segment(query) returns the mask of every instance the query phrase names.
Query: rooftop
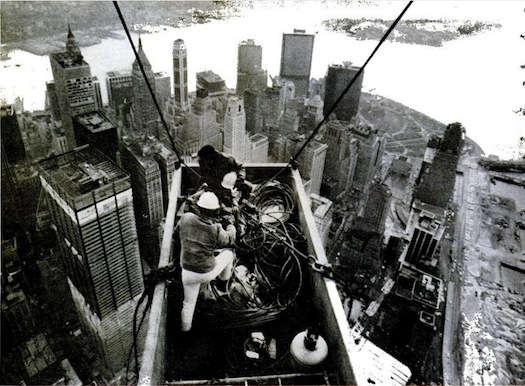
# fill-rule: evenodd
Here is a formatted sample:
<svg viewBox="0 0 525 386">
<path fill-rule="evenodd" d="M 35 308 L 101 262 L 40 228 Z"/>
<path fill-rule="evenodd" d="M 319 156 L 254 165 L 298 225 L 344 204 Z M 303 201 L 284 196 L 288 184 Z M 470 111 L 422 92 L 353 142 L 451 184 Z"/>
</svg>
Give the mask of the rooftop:
<svg viewBox="0 0 525 386">
<path fill-rule="evenodd" d="M 60 197 L 68 203 L 73 208 L 80 209 L 88 205 L 92 205 L 93 200 L 99 200 L 106 195 L 115 193 L 105 192 L 107 187 L 111 191 L 116 188 L 117 192 L 130 188 L 129 177 L 125 172 L 95 148 L 85 145 L 66 153 L 43 160 L 38 163 L 41 180 L 46 180 L 46 185 L 50 185 L 53 190 L 59 193 Z"/>
<path fill-rule="evenodd" d="M 74 120 L 75 119 L 90 131 L 93 133 L 96 133 L 115 128 L 115 126 L 101 113 L 97 111 L 93 111 L 74 116 Z"/>
<path fill-rule="evenodd" d="M 75 55 L 68 52 L 61 52 L 59 53 L 55 53 L 50 55 L 64 68 L 71 68 L 75 67 L 88 66 L 88 64 L 81 55 Z"/>
<path fill-rule="evenodd" d="M 424 164 L 421 171 L 419 183 L 415 186 L 414 193 L 414 198 L 424 203 L 432 205 L 436 207 L 443 208 L 447 207 L 451 199 L 455 183 L 456 168 L 458 160 L 458 156 L 448 154 L 438 150 L 431 164 Z"/>
</svg>

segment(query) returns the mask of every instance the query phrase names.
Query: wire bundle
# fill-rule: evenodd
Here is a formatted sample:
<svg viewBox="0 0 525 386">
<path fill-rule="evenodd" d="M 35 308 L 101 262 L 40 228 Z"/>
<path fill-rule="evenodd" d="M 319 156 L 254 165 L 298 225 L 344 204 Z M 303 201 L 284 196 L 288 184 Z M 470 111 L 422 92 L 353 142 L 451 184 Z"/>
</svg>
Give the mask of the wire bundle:
<svg viewBox="0 0 525 386">
<path fill-rule="evenodd" d="M 304 262 L 299 251 L 300 245 L 306 241 L 301 227 L 290 220 L 295 208 L 293 190 L 289 185 L 274 181 L 255 190 L 249 202 L 251 209 L 241 211 L 247 225 L 247 232 L 236 244 L 236 259 L 234 263 L 235 268 L 226 293 L 222 293 L 211 283 L 210 288 L 214 298 L 204 312 L 208 314 L 205 319 L 221 328 L 238 328 L 259 325 L 274 320 L 295 301 L 302 288 Z"/>
</svg>

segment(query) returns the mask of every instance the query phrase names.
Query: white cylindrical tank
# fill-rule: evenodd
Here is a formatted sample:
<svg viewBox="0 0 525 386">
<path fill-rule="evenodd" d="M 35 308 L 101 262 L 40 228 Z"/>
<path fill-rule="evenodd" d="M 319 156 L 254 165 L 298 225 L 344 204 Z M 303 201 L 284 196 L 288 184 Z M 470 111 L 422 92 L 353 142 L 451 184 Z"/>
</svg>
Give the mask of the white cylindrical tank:
<svg viewBox="0 0 525 386">
<path fill-rule="evenodd" d="M 295 361 L 304 366 L 313 367 L 322 363 L 326 358 L 328 354 L 328 346 L 326 341 L 315 329 L 307 329 L 297 334 L 292 341 L 290 347 L 290 351 Z"/>
</svg>

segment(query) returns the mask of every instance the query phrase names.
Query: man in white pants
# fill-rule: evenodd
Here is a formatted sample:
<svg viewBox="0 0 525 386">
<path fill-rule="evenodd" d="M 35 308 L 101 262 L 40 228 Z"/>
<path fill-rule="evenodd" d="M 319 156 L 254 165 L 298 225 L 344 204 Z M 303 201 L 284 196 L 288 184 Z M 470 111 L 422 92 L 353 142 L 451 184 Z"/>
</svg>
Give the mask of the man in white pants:
<svg viewBox="0 0 525 386">
<path fill-rule="evenodd" d="M 190 331 L 192 327 L 193 316 L 200 291 L 202 285 L 206 285 L 217 277 L 219 280 L 218 287 L 224 286 L 231 276 L 234 254 L 232 248 L 224 248 L 232 245 L 236 236 L 236 227 L 231 223 L 224 229 L 219 220 L 219 212 L 220 204 L 216 195 L 211 192 L 204 192 L 197 201 L 197 213 L 190 212 L 184 213 L 179 221 L 179 230 L 181 246 L 181 256 L 182 280 L 184 295 L 183 305 L 181 313 L 181 331 Z"/>
</svg>

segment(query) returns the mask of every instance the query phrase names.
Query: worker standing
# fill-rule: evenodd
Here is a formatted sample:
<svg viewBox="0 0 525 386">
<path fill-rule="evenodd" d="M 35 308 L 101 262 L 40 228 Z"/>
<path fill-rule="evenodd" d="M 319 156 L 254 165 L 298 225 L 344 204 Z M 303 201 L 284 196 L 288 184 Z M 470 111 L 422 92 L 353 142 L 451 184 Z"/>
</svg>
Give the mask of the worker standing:
<svg viewBox="0 0 525 386">
<path fill-rule="evenodd" d="M 197 210 L 193 212 L 185 212 L 178 223 L 181 246 L 181 256 L 182 280 L 184 296 L 183 305 L 181 313 L 181 331 L 191 331 L 193 317 L 201 287 L 218 278 L 217 287 L 221 290 L 226 290 L 226 285 L 231 276 L 234 256 L 233 250 L 229 248 L 234 242 L 236 235 L 236 229 L 233 223 L 233 215 L 230 223 L 224 228 L 219 221 L 219 214 L 220 204 L 216 195 L 212 191 L 201 194 L 197 202 Z"/>
<path fill-rule="evenodd" d="M 225 175 L 230 172 L 235 172 L 237 176 L 236 184 L 240 184 L 244 182 L 246 177 L 246 171 L 243 165 L 238 163 L 233 156 L 228 156 L 223 154 L 210 145 L 206 145 L 199 150 L 197 154 L 199 158 L 199 172 L 201 175 L 204 183 L 206 183 L 211 191 L 221 190 L 221 183 Z"/>
</svg>

